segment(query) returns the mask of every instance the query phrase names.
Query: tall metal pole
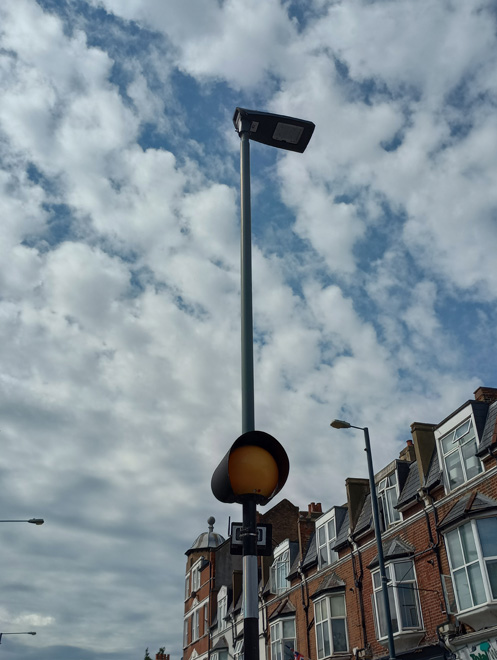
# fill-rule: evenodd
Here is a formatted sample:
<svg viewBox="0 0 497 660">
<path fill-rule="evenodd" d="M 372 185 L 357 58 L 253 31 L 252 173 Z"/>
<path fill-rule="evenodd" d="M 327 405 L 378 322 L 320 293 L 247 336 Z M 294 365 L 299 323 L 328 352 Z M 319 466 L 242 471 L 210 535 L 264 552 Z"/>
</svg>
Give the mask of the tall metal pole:
<svg viewBox="0 0 497 660">
<path fill-rule="evenodd" d="M 252 287 L 251 226 L 250 171 L 250 142 L 249 138 L 250 122 L 242 119 L 240 135 L 241 211 L 241 362 L 242 408 L 242 433 L 255 430 L 254 395 L 253 338 Z M 242 528 L 243 560 L 244 660 L 259 660 L 258 581 L 256 511 L 256 501 L 248 500 L 243 503 L 243 524 Z"/>
<path fill-rule="evenodd" d="M 245 120 L 240 131 L 240 163 L 241 185 L 241 359 L 242 413 L 242 433 L 255 430 L 254 395 L 253 337 L 252 286 L 251 231 L 251 204 L 250 181 L 250 155 L 249 122 Z"/>
<path fill-rule="evenodd" d="M 380 525 L 378 501 L 377 497 L 369 433 L 368 427 L 364 427 L 365 449 L 367 456 L 371 498 L 372 507 L 379 566 L 386 622 L 389 654 L 391 660 L 395 660 L 395 650 L 388 590 L 382 542 L 381 537 L 381 529 Z"/>
</svg>

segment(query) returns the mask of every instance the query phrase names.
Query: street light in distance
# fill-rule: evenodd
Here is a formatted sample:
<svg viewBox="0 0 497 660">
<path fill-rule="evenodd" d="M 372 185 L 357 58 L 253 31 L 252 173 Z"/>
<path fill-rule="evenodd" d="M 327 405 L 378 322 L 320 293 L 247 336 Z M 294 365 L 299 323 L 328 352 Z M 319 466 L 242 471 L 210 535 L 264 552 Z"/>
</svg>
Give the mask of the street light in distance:
<svg viewBox="0 0 497 660">
<path fill-rule="evenodd" d="M 44 524 L 44 519 L 34 518 L 27 520 L 0 520 L 0 523 L 15 522 L 22 522 L 34 524 L 39 526 Z M 32 634 L 30 633 L 25 633 L 28 634 Z M 37 633 L 32 633 L 35 634 Z"/>
<path fill-rule="evenodd" d="M 344 420 L 335 419 L 329 425 L 336 429 L 353 428 L 364 431 L 365 449 L 367 456 L 369 479 L 371 502 L 373 513 L 373 521 L 377 547 L 378 559 L 381 580 L 383 599 L 386 622 L 388 645 L 390 660 L 395 660 L 395 649 L 389 597 L 382 542 L 381 537 L 381 529 L 379 515 L 379 509 L 376 488 L 370 441 L 368 428 L 355 426 Z"/>
</svg>

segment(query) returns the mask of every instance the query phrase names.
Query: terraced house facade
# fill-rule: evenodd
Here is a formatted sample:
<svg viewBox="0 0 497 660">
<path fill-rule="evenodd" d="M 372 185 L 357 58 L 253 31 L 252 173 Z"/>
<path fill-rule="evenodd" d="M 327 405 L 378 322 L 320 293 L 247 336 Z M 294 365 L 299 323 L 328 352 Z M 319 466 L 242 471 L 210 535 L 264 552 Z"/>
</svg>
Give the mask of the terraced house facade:
<svg viewBox="0 0 497 660">
<path fill-rule="evenodd" d="M 412 660 L 448 659 L 453 660 L 497 660 L 497 389 L 480 387 L 471 398 L 437 424 L 412 423 L 411 436 L 398 457 L 374 475 L 381 517 L 383 547 L 396 656 Z M 368 480 L 349 478 L 345 479 L 346 501 L 323 512 L 320 504 L 312 503 L 304 512 L 285 499 L 260 518 L 273 524 L 273 556 L 260 558 L 260 658 L 291 660 L 299 655 L 314 660 L 333 658 L 388 658 L 387 633 Z M 201 548 L 197 559 L 211 587 L 204 600 L 192 607 L 191 594 L 185 601 L 185 637 L 184 658 L 243 659 L 240 559 L 229 554 L 229 541 L 223 541 L 207 553 Z M 196 615 L 203 602 L 209 604 L 203 615 Z"/>
</svg>

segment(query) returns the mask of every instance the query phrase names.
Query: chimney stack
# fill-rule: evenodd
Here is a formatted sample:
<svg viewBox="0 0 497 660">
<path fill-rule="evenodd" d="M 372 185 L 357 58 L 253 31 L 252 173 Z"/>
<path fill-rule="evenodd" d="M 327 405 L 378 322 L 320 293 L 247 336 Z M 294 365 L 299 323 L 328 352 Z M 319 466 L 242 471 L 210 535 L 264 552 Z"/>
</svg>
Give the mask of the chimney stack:
<svg viewBox="0 0 497 660">
<path fill-rule="evenodd" d="M 475 400 L 488 403 L 491 403 L 497 400 L 497 388 L 483 387 L 479 387 L 474 393 Z"/>
</svg>

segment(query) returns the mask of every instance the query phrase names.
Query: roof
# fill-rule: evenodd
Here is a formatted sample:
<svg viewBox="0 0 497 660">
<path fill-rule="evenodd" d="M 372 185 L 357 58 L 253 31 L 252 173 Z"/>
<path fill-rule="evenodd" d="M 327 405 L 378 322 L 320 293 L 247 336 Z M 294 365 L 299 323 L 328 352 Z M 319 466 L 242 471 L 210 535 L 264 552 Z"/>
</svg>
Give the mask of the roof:
<svg viewBox="0 0 497 660">
<path fill-rule="evenodd" d="M 409 467 L 409 472 L 397 502 L 396 508 L 400 509 L 405 504 L 409 502 L 415 498 L 420 486 L 419 473 L 417 461 L 413 461 Z"/>
<path fill-rule="evenodd" d="M 371 493 L 368 493 L 365 499 L 362 509 L 355 526 L 353 532 L 354 536 L 362 532 L 366 532 L 373 529 L 373 519 L 371 499 Z"/>
<path fill-rule="evenodd" d="M 319 585 L 317 589 L 310 598 L 313 600 L 322 594 L 329 591 L 338 590 L 342 590 L 346 587 L 345 583 L 336 573 L 332 572 L 325 577 Z"/>
<path fill-rule="evenodd" d="M 316 533 L 315 535 L 315 531 L 310 538 L 306 554 L 302 563 L 302 567 L 305 569 L 317 563 L 317 551 L 315 539 Z"/>
<path fill-rule="evenodd" d="M 215 518 L 211 516 L 207 521 L 208 525 L 208 532 L 204 532 L 199 535 L 186 553 L 187 555 L 193 551 L 203 549 L 210 549 L 218 546 L 225 542 L 225 540 L 223 536 L 214 532 L 213 527 L 215 522 Z"/>
<path fill-rule="evenodd" d="M 349 514 L 348 509 L 345 514 L 340 527 L 338 531 L 337 536 L 336 542 L 333 549 L 336 550 L 343 546 L 348 542 L 349 532 Z"/>
<path fill-rule="evenodd" d="M 277 607 L 272 613 L 269 618 L 270 621 L 277 618 L 284 616 L 295 615 L 296 609 L 295 607 L 287 597 L 279 603 Z"/>
<path fill-rule="evenodd" d="M 456 502 L 439 524 L 439 529 L 445 529 L 451 525 L 466 519 L 470 519 L 480 513 L 494 511 L 497 509 L 497 501 L 483 494 L 473 491 Z"/>
<path fill-rule="evenodd" d="M 481 455 L 487 452 L 490 448 L 497 440 L 497 431 L 496 427 L 497 421 L 497 401 L 494 401 L 489 407 L 484 428 L 482 435 L 479 449 L 477 453 Z"/>
<path fill-rule="evenodd" d="M 382 544 L 384 558 L 385 562 L 400 557 L 411 556 L 416 548 L 399 536 L 395 536 Z M 372 568 L 378 565 L 378 556 L 377 554 L 368 565 L 368 569 Z"/>
</svg>

